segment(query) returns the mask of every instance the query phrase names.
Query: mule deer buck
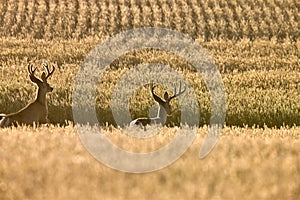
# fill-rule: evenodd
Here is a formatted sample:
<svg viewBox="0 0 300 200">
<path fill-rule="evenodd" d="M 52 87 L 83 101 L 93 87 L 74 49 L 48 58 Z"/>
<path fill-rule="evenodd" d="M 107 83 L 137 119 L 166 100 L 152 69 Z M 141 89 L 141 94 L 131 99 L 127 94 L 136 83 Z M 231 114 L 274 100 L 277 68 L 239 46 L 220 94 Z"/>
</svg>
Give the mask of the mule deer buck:
<svg viewBox="0 0 300 200">
<path fill-rule="evenodd" d="M 150 85 L 151 89 L 151 93 L 155 101 L 157 102 L 159 106 L 157 116 L 153 118 L 138 118 L 130 122 L 129 126 L 136 126 L 134 125 L 143 126 L 157 124 L 165 124 L 167 118 L 168 117 L 166 116 L 171 114 L 171 110 L 170 101 L 176 97 L 177 97 L 185 92 L 186 88 L 185 86 L 182 90 L 181 85 L 181 81 L 180 84 L 178 93 L 176 90 L 176 86 L 174 86 L 174 94 L 170 98 L 168 92 L 165 92 L 164 95 L 164 99 L 161 98 L 154 93 L 154 89 L 155 89 L 157 85 L 154 86 L 152 82 L 151 83 Z"/>
<path fill-rule="evenodd" d="M 36 68 L 33 68 L 32 64 L 29 64 L 28 67 L 29 76 L 30 80 L 38 86 L 37 95 L 35 100 L 22 109 L 17 112 L 9 114 L 0 114 L 0 127 L 6 127 L 12 125 L 23 124 L 28 125 L 32 125 L 35 123 L 40 124 L 49 123 L 48 116 L 48 112 L 46 96 L 47 93 L 53 91 L 53 88 L 48 84 L 47 79 L 55 72 L 55 68 L 52 64 L 52 70 L 49 70 L 48 64 L 43 64 L 46 72 L 42 73 L 41 79 L 37 78 L 35 75 Z"/>
</svg>

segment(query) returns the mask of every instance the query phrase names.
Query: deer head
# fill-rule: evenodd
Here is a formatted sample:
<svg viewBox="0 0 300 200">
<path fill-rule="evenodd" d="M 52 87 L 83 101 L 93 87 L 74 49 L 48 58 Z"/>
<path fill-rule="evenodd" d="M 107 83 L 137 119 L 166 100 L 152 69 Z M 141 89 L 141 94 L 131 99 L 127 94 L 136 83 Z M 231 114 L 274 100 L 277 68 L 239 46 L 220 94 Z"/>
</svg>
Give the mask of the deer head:
<svg viewBox="0 0 300 200">
<path fill-rule="evenodd" d="M 169 96 L 168 92 L 166 91 L 164 94 L 164 99 L 163 99 L 159 97 L 154 93 L 154 88 L 155 90 L 156 85 L 153 85 L 152 81 L 151 84 L 151 92 L 154 99 L 160 106 L 164 108 L 165 112 L 169 115 L 171 114 L 171 109 L 170 102 L 173 98 L 177 97 L 185 92 L 186 88 L 185 86 L 182 90 L 182 86 L 181 81 L 179 87 L 179 91 L 176 90 L 176 86 L 174 83 L 174 89 L 173 96 Z"/>
<path fill-rule="evenodd" d="M 48 65 L 49 64 L 43 64 L 44 68 L 45 68 L 45 72 L 42 73 L 41 79 L 37 78 L 34 73 L 35 73 L 36 69 L 37 68 L 33 68 L 32 64 L 29 64 L 28 66 L 28 70 L 30 79 L 32 82 L 37 84 L 41 93 L 46 94 L 47 92 L 51 92 L 53 91 L 53 87 L 51 87 L 47 81 L 48 78 L 52 75 L 55 70 L 55 68 L 52 64 L 52 69 L 50 72 Z"/>
</svg>

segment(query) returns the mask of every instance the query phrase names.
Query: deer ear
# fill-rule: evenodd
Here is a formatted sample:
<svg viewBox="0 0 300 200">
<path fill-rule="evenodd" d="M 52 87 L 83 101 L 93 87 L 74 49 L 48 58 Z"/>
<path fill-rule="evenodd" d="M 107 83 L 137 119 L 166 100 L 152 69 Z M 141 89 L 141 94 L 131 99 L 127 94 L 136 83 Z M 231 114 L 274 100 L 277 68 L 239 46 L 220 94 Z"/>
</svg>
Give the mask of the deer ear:
<svg viewBox="0 0 300 200">
<path fill-rule="evenodd" d="M 165 92 L 164 97 L 165 100 L 169 99 L 169 96 L 167 92 Z"/>
<path fill-rule="evenodd" d="M 30 79 L 32 82 L 36 82 L 35 78 L 33 76 L 29 75 Z"/>
<path fill-rule="evenodd" d="M 46 77 L 45 72 L 43 72 L 41 77 L 44 82 L 46 81 Z"/>
</svg>

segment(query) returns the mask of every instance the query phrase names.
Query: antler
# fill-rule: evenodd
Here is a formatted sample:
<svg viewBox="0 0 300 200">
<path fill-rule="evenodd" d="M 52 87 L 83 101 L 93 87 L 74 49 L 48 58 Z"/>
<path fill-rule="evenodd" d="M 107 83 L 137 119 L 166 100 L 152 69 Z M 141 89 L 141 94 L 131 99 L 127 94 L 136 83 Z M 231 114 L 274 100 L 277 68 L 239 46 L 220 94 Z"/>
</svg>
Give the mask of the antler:
<svg viewBox="0 0 300 200">
<path fill-rule="evenodd" d="M 52 65 L 52 70 L 50 71 L 47 63 L 43 63 L 42 65 L 43 65 L 47 72 L 47 76 L 46 74 L 45 79 L 47 79 L 49 77 L 54 73 L 55 69 L 54 65 Z"/>
<path fill-rule="evenodd" d="M 155 84 L 154 86 L 153 81 L 150 82 L 151 93 L 154 94 L 154 88 L 158 86 L 156 85 Z"/>
<path fill-rule="evenodd" d="M 28 64 L 28 68 L 29 76 L 32 82 L 36 83 L 40 83 L 42 81 L 36 77 L 34 73 L 35 73 L 36 69 L 37 68 L 34 68 L 32 64 Z"/>
<path fill-rule="evenodd" d="M 33 65 L 32 64 L 28 64 L 28 71 L 30 75 L 34 76 L 34 72 L 36 71 L 36 68 L 33 69 Z"/>
<path fill-rule="evenodd" d="M 154 93 L 154 88 L 158 86 L 156 85 L 155 84 L 154 86 L 153 81 L 151 81 L 150 84 L 152 96 L 153 96 L 154 100 L 160 104 L 164 103 L 166 101 L 163 100 L 158 96 Z"/>
<path fill-rule="evenodd" d="M 169 100 L 170 100 L 184 93 L 186 89 L 186 85 L 182 91 L 181 86 L 182 86 L 181 81 L 179 86 L 179 90 L 178 94 L 176 90 L 176 86 L 174 83 L 174 95 L 169 98 Z"/>
</svg>

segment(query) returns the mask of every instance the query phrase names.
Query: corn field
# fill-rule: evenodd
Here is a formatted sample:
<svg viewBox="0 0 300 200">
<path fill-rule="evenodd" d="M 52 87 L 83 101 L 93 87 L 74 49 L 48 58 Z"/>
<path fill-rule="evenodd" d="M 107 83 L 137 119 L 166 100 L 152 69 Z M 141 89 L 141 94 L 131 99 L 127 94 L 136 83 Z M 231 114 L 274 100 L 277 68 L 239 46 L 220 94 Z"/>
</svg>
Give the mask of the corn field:
<svg viewBox="0 0 300 200">
<path fill-rule="evenodd" d="M 94 0 L 85 1 L 77 0 L 73 1 L 65 0 L 28 0 L 24 1 L 10 0 L 1 0 L 0 17 L 1 36 L 9 37 L 10 36 L 24 38 L 47 39 L 47 40 L 56 38 L 67 39 L 80 39 L 88 37 L 94 37 L 102 39 L 125 30 L 139 27 L 154 26 L 169 28 L 174 29 L 205 41 L 213 39 L 221 39 L 238 40 L 244 38 L 254 40 L 259 38 L 266 39 L 276 38 L 278 40 L 289 38 L 295 41 L 299 39 L 299 2 L 293 0 L 283 1 L 276 0 L 270 1 L 265 1 L 261 0 L 255 1 L 234 0 L 226 1 L 225 0 L 217 1 L 212 0 L 206 1 L 193 0 L 185 1 L 149 0 L 143 1 L 133 0 L 129 1 L 121 0 L 104 0 L 100 1 Z"/>
</svg>

